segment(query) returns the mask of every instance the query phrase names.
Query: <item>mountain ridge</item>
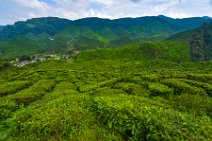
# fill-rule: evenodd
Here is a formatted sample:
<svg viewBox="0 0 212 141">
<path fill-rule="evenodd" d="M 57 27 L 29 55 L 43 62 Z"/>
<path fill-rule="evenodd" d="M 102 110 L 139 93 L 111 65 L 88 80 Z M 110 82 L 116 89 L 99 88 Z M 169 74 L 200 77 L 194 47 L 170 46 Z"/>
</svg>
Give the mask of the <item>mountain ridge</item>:
<svg viewBox="0 0 212 141">
<path fill-rule="evenodd" d="M 43 52 L 52 53 L 52 52 L 61 53 L 61 52 L 66 53 L 67 50 L 83 50 L 99 48 L 115 47 L 129 44 L 133 43 L 151 41 L 160 41 L 164 40 L 170 36 L 175 34 L 181 32 L 188 30 L 193 29 L 200 26 L 204 23 L 211 21 L 211 19 L 201 17 L 181 19 L 173 19 L 168 17 L 162 16 L 147 16 L 145 17 L 113 19 L 115 20 L 97 18 L 97 17 L 84 18 L 73 21 L 65 19 L 61 19 L 56 17 L 38 18 L 31 19 L 26 21 L 17 22 L 13 25 L 8 25 L 1 29 L 0 34 L 0 58 L 7 58 L 30 54 L 35 53 Z"/>
<path fill-rule="evenodd" d="M 65 29 L 68 26 L 73 25 L 77 26 L 81 25 L 92 26 L 94 23 L 94 25 L 105 26 L 114 26 L 114 25 L 118 26 L 122 25 L 123 26 L 142 26 L 148 23 L 148 21 L 155 21 L 160 20 L 158 21 L 164 20 L 166 20 L 161 22 L 168 22 L 174 24 L 179 27 L 180 26 L 184 31 L 186 27 L 187 29 L 188 25 L 184 26 L 186 25 L 179 24 L 185 21 L 187 25 L 187 23 L 188 21 L 196 23 L 194 25 L 194 26 L 189 25 L 192 27 L 190 28 L 195 28 L 200 25 L 211 20 L 212 20 L 212 19 L 201 17 L 194 17 L 190 18 L 176 19 L 168 17 L 161 15 L 157 16 L 149 16 L 133 18 L 128 18 L 110 19 L 106 19 L 95 17 L 91 17 L 74 20 L 70 20 L 62 18 L 54 17 L 45 17 L 35 18 L 29 19 L 25 21 L 20 21 L 16 22 L 12 25 L 8 25 L 4 26 L 3 31 L 1 31 L 1 34 L 8 34 L 4 32 L 7 30 L 13 30 L 13 32 L 15 28 L 20 26 L 24 26 L 24 22 L 25 23 L 27 27 L 24 28 L 33 28 L 33 26 L 42 26 L 43 24 L 55 26 L 58 26 L 54 24 L 64 24 L 61 28 Z M 44 28 L 44 32 L 45 31 L 51 35 L 56 33 L 54 32 L 48 32 L 47 28 L 46 31 Z M 22 35 L 26 33 L 24 32 L 22 33 L 18 33 L 18 35 Z M 29 29 L 28 33 L 29 32 L 34 32 Z M 1 36 L 0 39 L 1 41 Z"/>
</svg>

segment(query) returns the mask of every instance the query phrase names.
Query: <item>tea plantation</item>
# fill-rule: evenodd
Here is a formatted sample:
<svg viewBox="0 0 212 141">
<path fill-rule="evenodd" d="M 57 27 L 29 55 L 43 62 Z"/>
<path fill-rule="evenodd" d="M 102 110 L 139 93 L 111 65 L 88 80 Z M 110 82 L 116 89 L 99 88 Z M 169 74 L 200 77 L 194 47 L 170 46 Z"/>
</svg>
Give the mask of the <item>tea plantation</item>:
<svg viewBox="0 0 212 141">
<path fill-rule="evenodd" d="M 82 56 L 73 62 L 57 61 L 49 61 L 27 65 L 21 68 L 16 68 L 12 67 L 7 70 L 1 71 L 0 76 L 0 140 L 5 141 L 33 141 L 37 140 L 46 141 L 67 141 L 71 140 L 76 141 L 139 141 L 143 140 L 153 141 L 157 140 L 170 141 L 168 140 L 177 141 L 181 140 L 190 141 L 207 141 L 212 140 L 212 62 L 196 62 L 178 63 L 162 61 L 159 64 L 156 60 L 147 62 L 131 60 L 115 60 L 106 59 L 85 61 L 86 56 Z"/>
</svg>

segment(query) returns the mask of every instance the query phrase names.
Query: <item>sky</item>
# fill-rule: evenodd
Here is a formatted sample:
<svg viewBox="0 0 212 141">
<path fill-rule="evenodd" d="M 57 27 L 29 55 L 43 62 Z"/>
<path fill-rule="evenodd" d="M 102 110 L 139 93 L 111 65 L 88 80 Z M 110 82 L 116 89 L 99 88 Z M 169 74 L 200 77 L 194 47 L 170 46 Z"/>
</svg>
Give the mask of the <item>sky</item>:
<svg viewBox="0 0 212 141">
<path fill-rule="evenodd" d="M 212 17 L 212 0 L 0 0 L 0 25 L 12 24 L 17 21 L 21 21 L 26 20 L 31 18 L 42 17 L 49 17 L 47 16 L 64 18 L 73 20 L 81 18 L 90 17 L 94 17 L 114 19 L 125 17 L 134 17 L 151 16 L 164 15 L 175 18 L 196 17 L 204 16 L 208 16 Z"/>
</svg>

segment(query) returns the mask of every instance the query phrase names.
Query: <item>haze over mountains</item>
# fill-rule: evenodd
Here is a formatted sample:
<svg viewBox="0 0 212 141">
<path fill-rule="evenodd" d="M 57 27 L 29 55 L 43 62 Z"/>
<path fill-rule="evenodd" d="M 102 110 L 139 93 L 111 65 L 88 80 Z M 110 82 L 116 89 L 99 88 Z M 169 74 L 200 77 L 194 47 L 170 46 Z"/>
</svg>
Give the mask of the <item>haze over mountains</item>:
<svg viewBox="0 0 212 141">
<path fill-rule="evenodd" d="M 85 50 L 99 48 L 112 47 L 116 47 L 129 44 L 138 42 L 153 41 L 161 41 L 175 34 L 188 30 L 194 29 L 199 27 L 203 24 L 212 21 L 211 17 L 198 17 L 179 19 L 175 19 L 161 15 L 159 16 L 152 16 L 136 18 L 123 18 L 114 20 L 97 18 L 96 17 L 88 18 L 81 19 L 73 21 L 54 17 L 38 18 L 32 19 L 25 21 L 17 22 L 13 25 L 8 25 L 4 27 L 0 30 L 0 50 L 1 58 L 5 58 L 31 54 L 35 53 L 48 52 L 65 53 L 71 50 Z"/>
</svg>

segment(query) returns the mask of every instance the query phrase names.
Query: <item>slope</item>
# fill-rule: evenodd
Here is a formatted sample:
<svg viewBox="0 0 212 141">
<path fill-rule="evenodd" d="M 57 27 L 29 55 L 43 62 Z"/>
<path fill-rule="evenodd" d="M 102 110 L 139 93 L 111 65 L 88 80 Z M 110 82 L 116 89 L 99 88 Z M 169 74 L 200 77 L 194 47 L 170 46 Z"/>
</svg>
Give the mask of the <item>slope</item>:
<svg viewBox="0 0 212 141">
<path fill-rule="evenodd" d="M 203 23 L 208 21 L 211 19 L 200 18 L 182 19 L 178 23 L 179 19 L 173 19 L 166 17 L 166 18 L 159 16 L 151 16 L 153 17 L 129 18 L 125 18 L 113 20 L 96 18 L 89 18 L 81 19 L 74 21 L 70 21 L 65 19 L 53 18 L 54 17 L 32 19 L 25 22 L 18 22 L 13 25 L 5 26 L 0 32 L 0 51 L 1 55 L 0 58 L 5 58 L 12 57 L 29 54 L 42 52 L 50 52 L 65 53 L 68 51 L 73 49 L 78 50 L 83 50 L 92 49 L 100 47 L 113 47 L 130 44 L 132 43 L 146 41 L 157 41 L 162 40 L 173 34 L 189 29 L 199 26 Z M 19 44 L 14 44 L 14 42 L 19 42 Z M 22 40 L 22 44 L 21 44 L 19 40 Z M 30 43 L 33 39 L 33 43 L 29 44 Z M 22 51 L 25 49 L 27 51 Z M 186 25 L 189 24 L 190 26 Z"/>
<path fill-rule="evenodd" d="M 167 61 L 180 63 L 181 62 L 186 62 L 190 61 L 189 56 L 189 47 L 185 44 L 181 44 L 174 42 L 148 42 L 146 43 L 138 43 L 132 44 L 117 48 L 101 48 L 92 50 L 82 51 L 78 57 L 77 56 L 77 61 L 84 62 L 82 61 L 97 60 L 111 60 L 140 61 L 146 62 L 153 61 L 159 61 L 157 62 Z"/>
<path fill-rule="evenodd" d="M 192 60 L 196 61 L 207 60 L 211 60 L 212 58 L 212 22 L 205 24 L 199 28 L 181 33 L 175 35 L 168 38 L 167 40 L 174 41 L 183 42 L 187 43 L 190 47 L 190 55 Z"/>
<path fill-rule="evenodd" d="M 55 17 L 49 17 L 45 18 L 36 18 L 25 21 L 21 21 L 17 22 L 13 25 L 8 25 L 3 28 L 0 32 L 0 41 L 17 38 L 15 37 L 26 35 L 30 33 L 31 34 L 38 35 L 44 33 L 51 35 L 53 35 L 58 32 L 62 30 L 68 26 L 71 22 L 70 20 L 57 18 Z"/>
<path fill-rule="evenodd" d="M 46 62 L 42 62 L 20 68 L 11 68 L 0 73 L 0 140 L 6 140 L 10 141 L 17 140 L 85 140 L 89 141 L 102 140 L 126 141 L 127 140 L 138 141 L 145 140 L 150 141 L 171 140 L 175 141 L 184 140 L 192 140 L 196 141 L 203 140 L 212 140 L 212 111 L 212 87 L 211 62 L 191 63 L 181 64 L 177 63 L 167 66 L 159 62 L 150 65 L 146 65 L 141 61 L 135 61 L 131 59 L 131 63 L 117 60 L 109 61 L 111 60 L 72 62 L 54 61 Z"/>
</svg>

